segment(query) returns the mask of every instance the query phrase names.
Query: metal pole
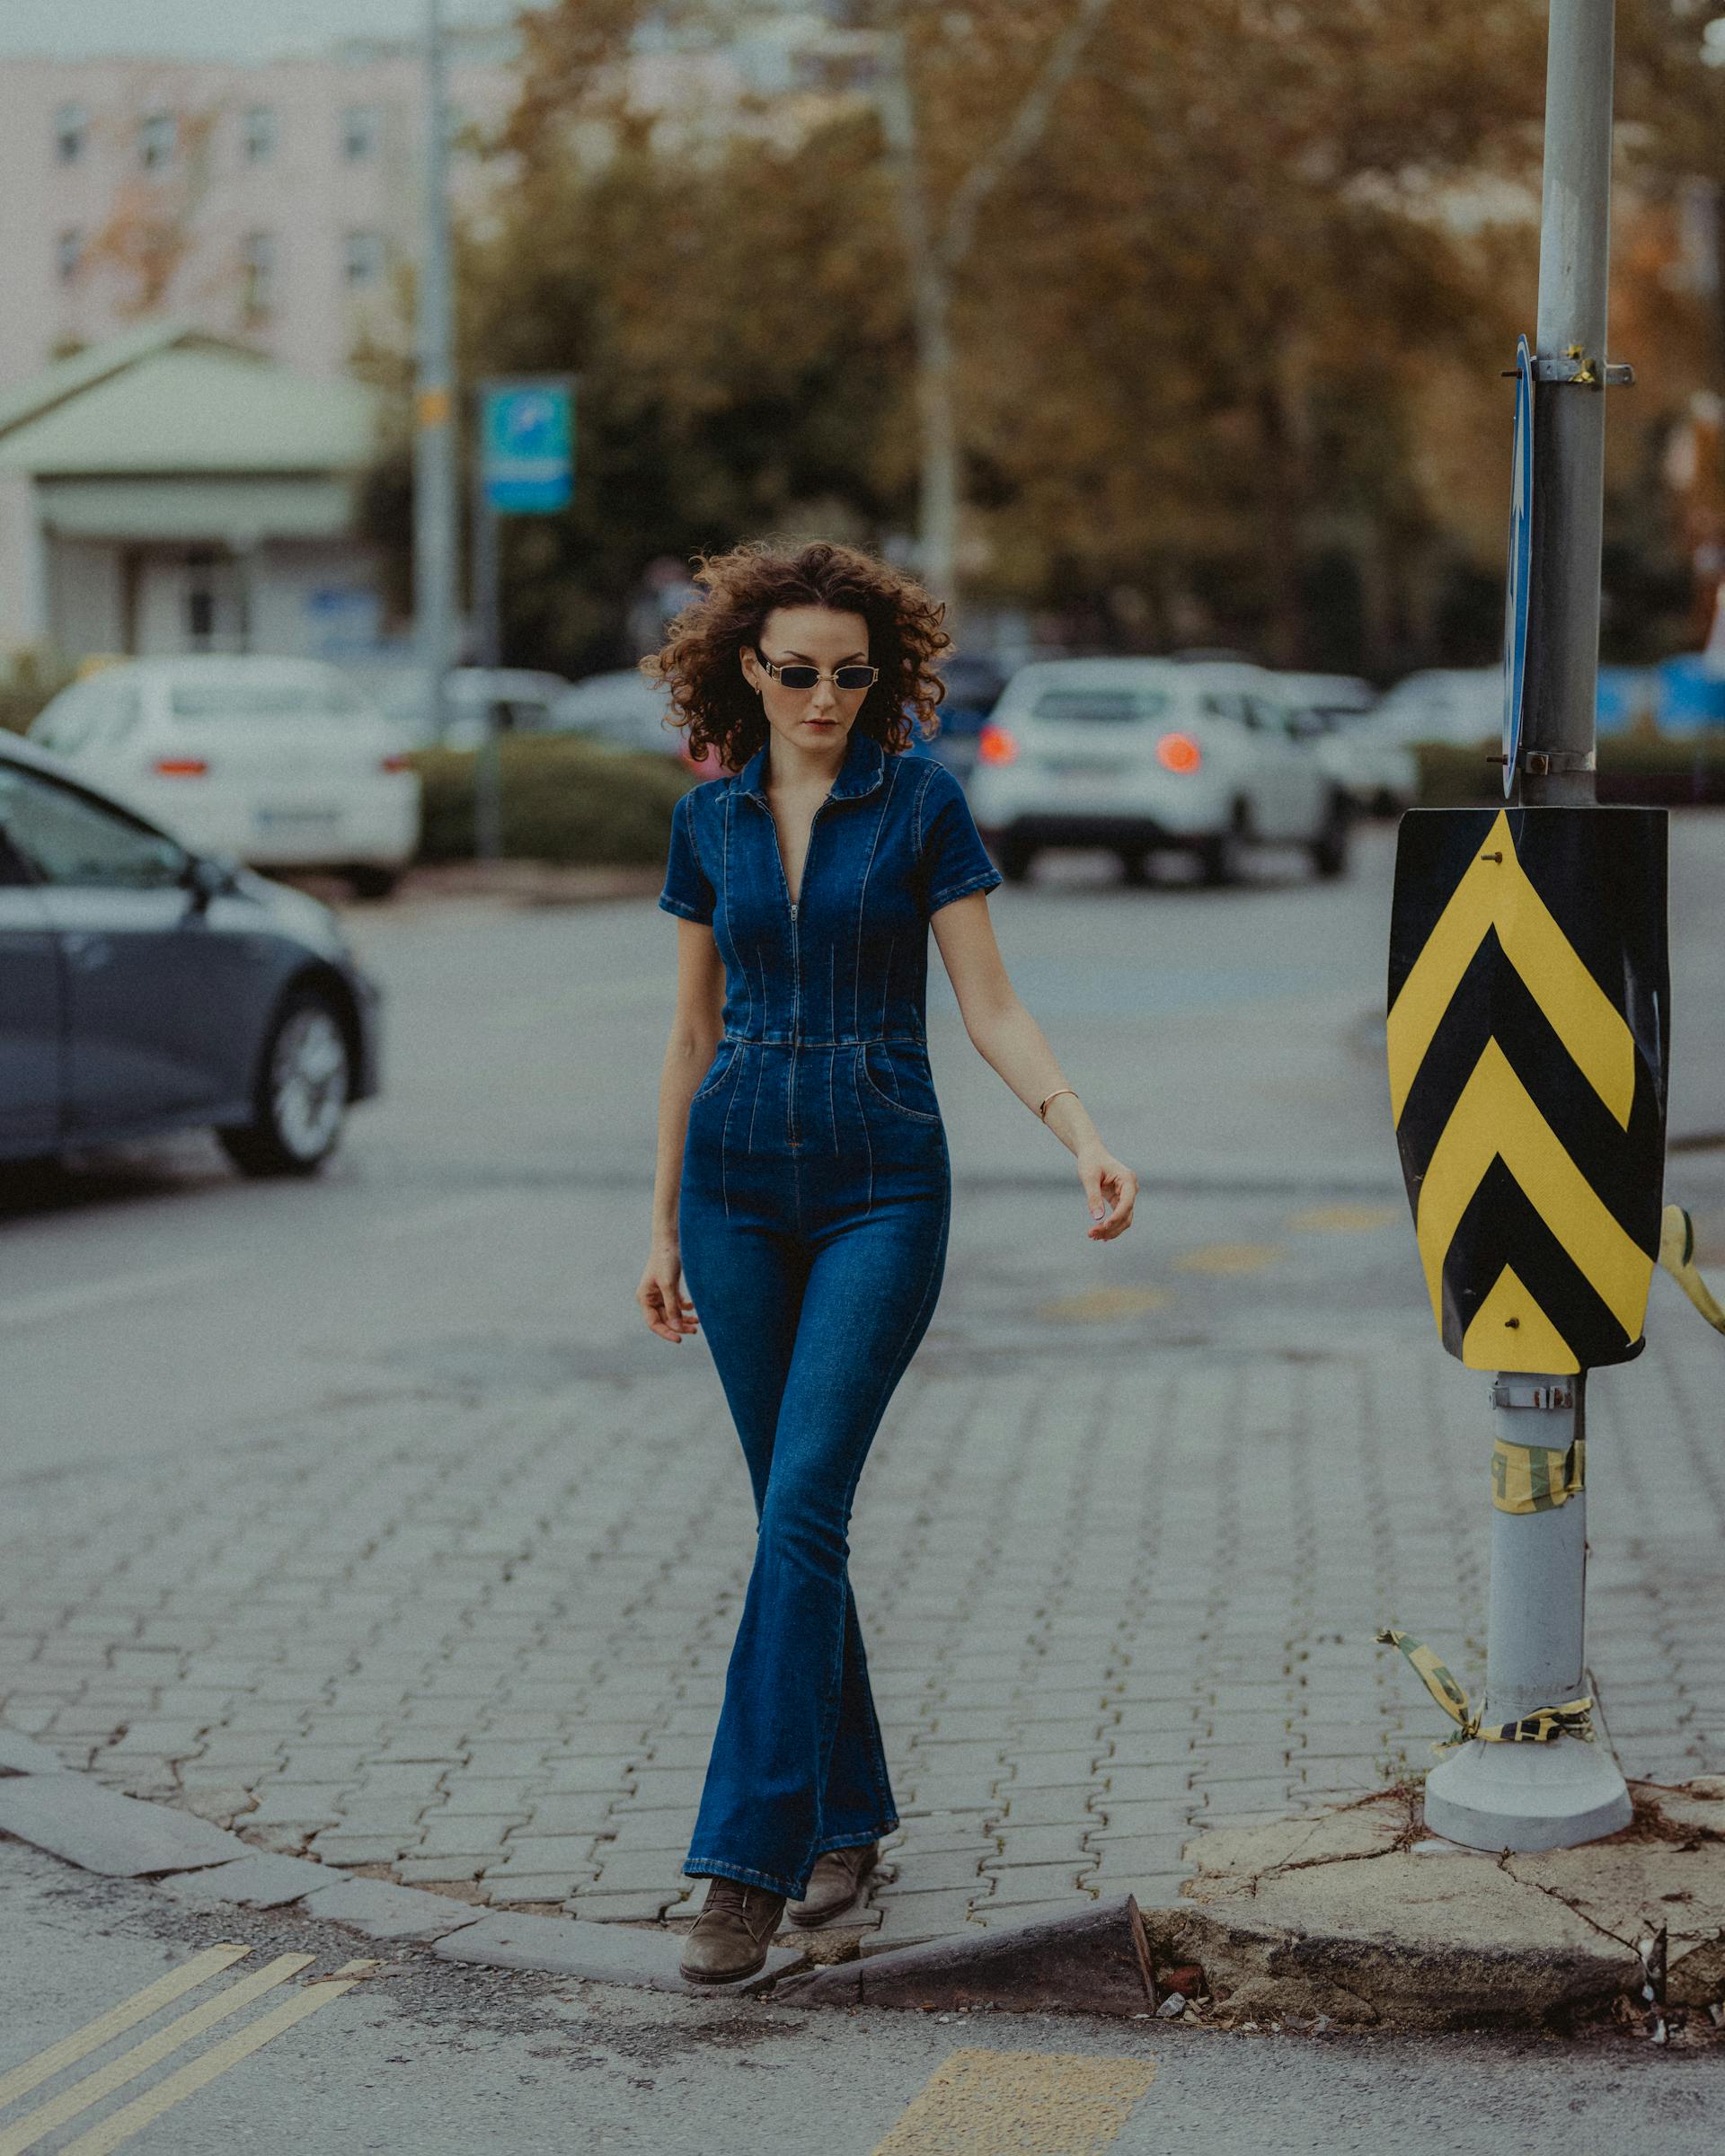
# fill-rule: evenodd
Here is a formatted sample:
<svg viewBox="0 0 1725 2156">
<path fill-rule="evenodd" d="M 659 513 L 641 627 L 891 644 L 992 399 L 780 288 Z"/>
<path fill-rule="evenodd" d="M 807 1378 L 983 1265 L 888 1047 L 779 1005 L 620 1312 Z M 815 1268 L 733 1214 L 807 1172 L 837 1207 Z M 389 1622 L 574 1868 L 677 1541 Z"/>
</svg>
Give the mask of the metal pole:
<svg viewBox="0 0 1725 2156">
<path fill-rule="evenodd" d="M 1550 17 L 1534 433 L 1533 566 L 1520 800 L 1530 807 L 1593 804 L 1605 451 L 1607 296 L 1614 30 L 1614 0 L 1552 0 Z M 1579 1491 L 1554 1509 L 1520 1515 L 1493 1509 L 1485 1721 L 1495 1726 L 1577 1699 L 1587 1690 L 1585 1634 L 1586 1494 Z M 1424 1816 L 1432 1831 L 1472 1847 L 1524 1851 L 1577 1845 L 1628 1825 L 1632 1809 L 1623 1778 L 1606 1745 L 1561 1736 L 1545 1744 L 1467 1743 L 1428 1776 Z M 1587 1373 L 1549 1376 L 1502 1374 L 1493 1389 L 1497 1433 L 1507 1444 L 1563 1450 L 1584 1428 Z"/>
<path fill-rule="evenodd" d="M 1488 1670 L 1483 1719 L 1494 1726 L 1570 1702 L 1586 1693 L 1585 1639 L 1586 1492 L 1580 1490 L 1552 1509 L 1530 1514 L 1492 1513 Z M 1543 1744 L 1471 1742 L 1446 1756 L 1428 1776 L 1424 1802 L 1425 1823 L 1435 1833 L 1473 1848 L 1528 1851 L 1578 1845 L 1627 1826 L 1633 1811 L 1623 1775 L 1606 1745 L 1561 1736 Z M 1494 1388 L 1497 1434 L 1508 1444 L 1563 1449 L 1584 1430 L 1585 1394 L 1580 1377 L 1520 1374 L 1501 1376 Z"/>
<path fill-rule="evenodd" d="M 452 277 L 447 181 L 448 121 L 441 0 L 426 0 L 424 29 L 424 195 L 421 245 L 416 294 L 416 379 L 414 460 L 414 597 L 418 657 L 426 676 L 427 708 L 432 739 L 440 739 L 445 730 L 445 676 L 451 659 L 456 609 L 457 546 L 457 490 Z"/>
<path fill-rule="evenodd" d="M 896 205 L 912 289 L 916 360 L 916 399 L 919 424 L 918 572 L 928 591 L 947 603 L 949 632 L 956 620 L 960 486 L 954 356 L 951 330 L 951 273 L 932 227 L 910 85 L 903 28 L 896 25 L 882 32 L 878 46 L 877 102 L 882 133 L 894 172 Z"/>
<path fill-rule="evenodd" d="M 1545 144 L 1535 397 L 1534 546 L 1522 800 L 1530 805 L 1589 804 L 1597 798 L 1593 766 L 1599 632 L 1614 60 L 1614 0 L 1552 0 L 1550 17 Z M 1590 363 L 1592 387 L 1545 377 L 1545 370 L 1575 358 Z"/>
<path fill-rule="evenodd" d="M 491 502 L 482 473 L 476 473 L 473 492 L 473 605 L 476 617 L 478 667 L 489 670 L 500 667 L 500 520 Z M 474 808 L 476 858 L 495 862 L 501 855 L 501 796 L 497 700 L 488 693 L 482 700 L 483 731 L 476 760 Z"/>
</svg>

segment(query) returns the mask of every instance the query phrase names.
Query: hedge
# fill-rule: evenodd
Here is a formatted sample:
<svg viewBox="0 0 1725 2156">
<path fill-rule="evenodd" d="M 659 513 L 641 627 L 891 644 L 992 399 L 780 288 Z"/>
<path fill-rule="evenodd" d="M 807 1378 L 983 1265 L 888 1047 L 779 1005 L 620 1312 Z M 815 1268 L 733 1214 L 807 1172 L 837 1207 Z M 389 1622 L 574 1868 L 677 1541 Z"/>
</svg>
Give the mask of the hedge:
<svg viewBox="0 0 1725 2156">
<path fill-rule="evenodd" d="M 505 738 L 499 743 L 502 852 L 508 857 L 576 865 L 651 865 L 663 863 L 674 803 L 695 781 L 683 765 L 665 755 L 619 753 L 578 737 Z M 470 859 L 474 853 L 474 789 L 477 752 L 434 749 L 417 752 L 411 759 L 423 782 L 423 822 L 420 857 L 429 862 Z"/>
<path fill-rule="evenodd" d="M 1725 729 L 1681 737 L 1641 735 L 1610 736 L 1599 742 L 1597 792 L 1600 802 L 1676 807 L 1725 803 Z M 1501 765 L 1487 763 L 1488 745 L 1468 747 L 1428 744 L 1416 747 L 1420 773 L 1420 803 L 1429 807 L 1502 804 Z"/>
</svg>

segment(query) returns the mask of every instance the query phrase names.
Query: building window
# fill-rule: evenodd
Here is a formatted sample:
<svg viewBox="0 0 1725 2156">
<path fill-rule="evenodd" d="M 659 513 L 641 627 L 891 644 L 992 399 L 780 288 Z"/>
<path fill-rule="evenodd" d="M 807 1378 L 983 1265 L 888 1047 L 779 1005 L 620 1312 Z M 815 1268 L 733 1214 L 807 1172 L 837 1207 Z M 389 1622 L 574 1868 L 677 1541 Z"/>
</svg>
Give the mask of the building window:
<svg viewBox="0 0 1725 2156">
<path fill-rule="evenodd" d="M 277 271 L 277 247 L 274 234 L 261 232 L 248 234 L 241 244 L 242 309 L 248 321 L 262 320 L 272 312 L 276 302 Z"/>
<path fill-rule="evenodd" d="M 146 116 L 138 125 L 138 153 L 140 164 L 147 171 L 160 171 L 172 163 L 177 145 L 177 119 L 172 113 L 157 112 Z"/>
<path fill-rule="evenodd" d="M 65 228 L 58 234 L 56 243 L 56 263 L 58 280 L 62 285 L 70 285 L 75 281 L 82 265 L 84 251 L 84 235 L 78 228 Z"/>
<path fill-rule="evenodd" d="M 67 165 L 80 162 L 85 153 L 88 138 L 88 114 L 84 106 L 77 102 L 66 102 L 58 108 L 55 117 L 55 145 L 58 162 Z"/>
<path fill-rule="evenodd" d="M 386 252 L 383 235 L 375 232 L 351 232 L 345 236 L 343 259 L 344 277 L 347 287 L 355 292 L 376 289 L 383 282 L 386 266 Z"/>
<path fill-rule="evenodd" d="M 273 159 L 277 144 L 277 117 L 273 108 L 260 106 L 246 110 L 243 121 L 243 147 L 245 163 L 254 165 L 267 163 Z"/>
<path fill-rule="evenodd" d="M 343 112 L 341 126 L 341 146 L 343 158 L 349 163 L 368 162 L 376 155 L 379 133 L 379 117 L 376 108 L 372 106 L 353 106 Z"/>
</svg>

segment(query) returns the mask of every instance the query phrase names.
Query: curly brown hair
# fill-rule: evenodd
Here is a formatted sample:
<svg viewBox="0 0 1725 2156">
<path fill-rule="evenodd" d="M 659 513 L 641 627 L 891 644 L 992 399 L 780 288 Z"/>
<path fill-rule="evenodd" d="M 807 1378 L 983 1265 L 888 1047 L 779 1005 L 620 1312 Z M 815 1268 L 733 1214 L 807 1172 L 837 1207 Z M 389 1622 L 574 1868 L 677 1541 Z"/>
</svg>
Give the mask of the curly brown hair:
<svg viewBox="0 0 1725 2156">
<path fill-rule="evenodd" d="M 893 754 L 908 747 L 916 723 L 924 738 L 937 731 L 936 709 L 946 689 L 933 664 L 951 642 L 942 625 L 945 608 L 909 578 L 867 552 L 838 543 L 752 542 L 697 561 L 694 579 L 703 593 L 669 624 L 661 650 L 640 661 L 642 671 L 669 687 L 672 722 L 686 728 L 689 753 L 697 758 L 713 747 L 729 771 L 739 771 L 765 742 L 769 729 L 761 704 L 743 676 L 739 655 L 756 646 L 767 616 L 774 609 L 813 605 L 862 616 L 868 624 L 870 661 L 880 669 L 858 713 L 855 727 Z"/>
</svg>

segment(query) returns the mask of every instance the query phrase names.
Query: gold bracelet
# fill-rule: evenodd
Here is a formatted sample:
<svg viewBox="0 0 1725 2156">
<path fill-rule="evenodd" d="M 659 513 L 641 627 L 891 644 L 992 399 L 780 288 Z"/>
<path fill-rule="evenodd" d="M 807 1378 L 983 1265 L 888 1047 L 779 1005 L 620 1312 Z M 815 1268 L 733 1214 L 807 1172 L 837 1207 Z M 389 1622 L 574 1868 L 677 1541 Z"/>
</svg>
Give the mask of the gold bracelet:
<svg viewBox="0 0 1725 2156">
<path fill-rule="evenodd" d="M 1044 1098 L 1039 1108 L 1039 1116 L 1046 1124 L 1046 1115 L 1048 1107 L 1050 1101 L 1064 1093 L 1077 1097 L 1075 1090 L 1067 1085 L 1056 1089 Z"/>
</svg>

